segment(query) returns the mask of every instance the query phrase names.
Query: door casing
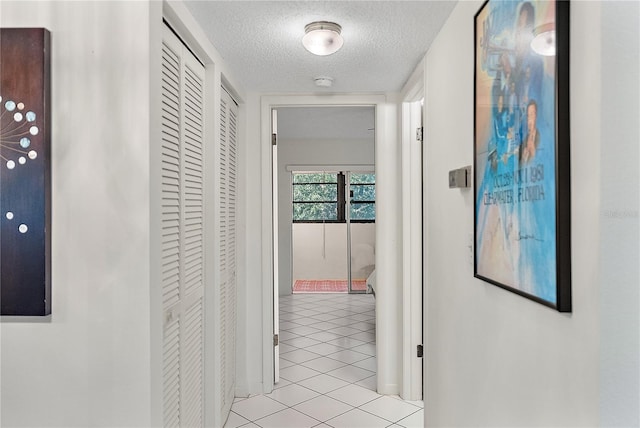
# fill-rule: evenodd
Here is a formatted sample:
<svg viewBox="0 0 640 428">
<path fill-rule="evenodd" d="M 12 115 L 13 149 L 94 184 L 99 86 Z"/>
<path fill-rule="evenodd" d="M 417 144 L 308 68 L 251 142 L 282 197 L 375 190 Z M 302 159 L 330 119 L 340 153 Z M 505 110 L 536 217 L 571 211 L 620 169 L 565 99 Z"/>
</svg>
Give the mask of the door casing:
<svg viewBox="0 0 640 428">
<path fill-rule="evenodd" d="M 272 130 L 271 111 L 280 107 L 337 106 L 376 106 L 376 146 L 380 135 L 384 135 L 385 122 L 384 117 L 384 107 L 387 102 L 385 95 L 338 95 L 330 97 L 315 95 L 282 95 L 280 96 L 266 96 L 261 98 L 261 162 L 262 194 L 272 196 L 274 190 L 272 181 L 273 171 Z M 262 305 L 263 353 L 263 392 L 268 393 L 273 390 L 275 375 L 274 370 L 275 366 L 273 345 L 274 323 L 274 306 L 273 302 L 277 297 L 274 286 L 274 265 L 277 261 L 274 256 L 274 247 L 277 243 L 276 238 L 273 234 L 273 199 L 269 197 L 262 200 L 262 287 L 263 301 Z M 386 263 L 377 252 L 376 259 L 376 267 L 380 263 Z"/>
</svg>

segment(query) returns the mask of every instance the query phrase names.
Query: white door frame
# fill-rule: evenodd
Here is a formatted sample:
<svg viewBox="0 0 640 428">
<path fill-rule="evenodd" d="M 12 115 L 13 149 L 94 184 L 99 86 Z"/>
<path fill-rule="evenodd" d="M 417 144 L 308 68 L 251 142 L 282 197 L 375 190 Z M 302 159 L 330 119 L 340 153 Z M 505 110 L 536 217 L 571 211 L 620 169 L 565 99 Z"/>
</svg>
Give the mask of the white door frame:
<svg viewBox="0 0 640 428">
<path fill-rule="evenodd" d="M 421 102 L 424 98 L 424 74 L 422 65 L 418 67 L 410 78 L 402 97 L 402 119 L 401 124 L 402 146 L 402 242 L 403 254 L 402 269 L 403 323 L 402 334 L 402 387 L 401 396 L 407 400 L 422 400 L 423 358 L 417 358 L 417 346 L 423 344 L 423 238 L 422 201 L 423 195 L 422 156 L 422 142 L 417 140 L 416 129 L 423 126 L 423 115 Z"/>
<path fill-rule="evenodd" d="M 283 107 L 334 106 L 376 106 L 376 126 L 375 139 L 377 156 L 379 138 L 386 135 L 385 115 L 386 97 L 381 95 L 275 95 L 261 97 L 261 126 L 260 136 L 261 140 L 262 226 L 262 261 L 262 290 L 263 300 L 262 304 L 263 352 L 263 390 L 268 393 L 273 389 L 274 383 L 273 323 L 274 317 L 273 299 L 279 297 L 274 295 L 275 288 L 273 280 L 274 266 L 274 258 L 273 213 L 272 186 L 273 168 L 271 130 L 271 110 Z M 376 252 L 376 263 L 386 263 L 384 256 L 380 257 L 380 252 Z M 378 317 L 384 316 L 385 311 L 377 310 Z M 381 227 L 377 222 L 376 227 Z"/>
<path fill-rule="evenodd" d="M 274 339 L 279 336 L 279 299 L 277 298 L 279 286 L 279 261 L 278 242 L 274 239 L 272 248 L 273 254 L 273 291 L 272 308 L 273 319 L 272 323 L 273 327 L 273 339 L 274 383 L 279 382 L 279 340 Z M 271 129 L 272 137 L 277 143 L 272 145 L 272 234 L 273 238 L 278 236 L 278 178 L 277 163 L 278 165 L 277 128 L 277 109 L 271 109 Z"/>
</svg>

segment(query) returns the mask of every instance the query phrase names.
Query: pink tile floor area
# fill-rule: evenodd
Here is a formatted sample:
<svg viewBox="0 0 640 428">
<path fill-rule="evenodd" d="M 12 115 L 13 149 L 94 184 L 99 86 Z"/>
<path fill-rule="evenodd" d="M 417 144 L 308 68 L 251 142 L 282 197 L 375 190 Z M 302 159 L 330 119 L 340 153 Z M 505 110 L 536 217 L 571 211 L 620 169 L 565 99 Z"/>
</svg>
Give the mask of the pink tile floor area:
<svg viewBox="0 0 640 428">
<path fill-rule="evenodd" d="M 306 280 L 296 280 L 293 289 L 293 293 L 344 293 L 348 292 L 348 280 Z M 352 291 L 366 291 L 366 279 L 354 279 L 352 282 Z"/>
<path fill-rule="evenodd" d="M 404 401 L 397 396 L 383 396 L 376 392 L 375 298 L 370 294 L 349 294 L 345 293 L 327 294 L 310 293 L 285 296 L 279 298 L 280 328 L 280 380 L 270 394 L 253 395 L 248 397 L 237 397 L 234 401 L 224 428 L 268 428 L 415 428 L 424 426 L 423 401 Z"/>
</svg>

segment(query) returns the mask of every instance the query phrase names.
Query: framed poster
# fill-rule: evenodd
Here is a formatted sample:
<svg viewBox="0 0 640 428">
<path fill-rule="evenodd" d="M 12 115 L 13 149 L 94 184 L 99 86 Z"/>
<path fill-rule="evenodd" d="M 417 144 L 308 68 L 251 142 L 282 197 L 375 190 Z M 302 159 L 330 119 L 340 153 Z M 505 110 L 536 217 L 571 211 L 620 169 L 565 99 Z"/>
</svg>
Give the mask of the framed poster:
<svg viewBox="0 0 640 428">
<path fill-rule="evenodd" d="M 41 316 L 51 314 L 51 199 L 50 132 L 50 36 L 48 30 L 41 28 L 1 28 L 0 33 L 0 260 L 0 315 Z"/>
<path fill-rule="evenodd" d="M 569 67 L 569 1 L 553 1 L 487 0 L 475 16 L 474 129 L 474 217 L 475 251 L 474 276 L 562 312 L 571 312 L 571 277 L 570 254 L 571 235 L 570 214 Z"/>
</svg>

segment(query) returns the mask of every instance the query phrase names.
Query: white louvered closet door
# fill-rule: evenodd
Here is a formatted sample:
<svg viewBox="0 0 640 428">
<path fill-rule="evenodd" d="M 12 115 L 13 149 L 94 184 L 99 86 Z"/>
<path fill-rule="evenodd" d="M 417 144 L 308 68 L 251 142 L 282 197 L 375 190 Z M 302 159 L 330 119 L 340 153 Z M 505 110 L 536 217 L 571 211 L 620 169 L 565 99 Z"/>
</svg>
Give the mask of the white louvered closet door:
<svg viewBox="0 0 640 428">
<path fill-rule="evenodd" d="M 164 427 L 203 427 L 203 265 L 204 261 L 203 232 L 203 99 L 204 68 L 165 25 L 163 36 L 162 59 L 162 139 L 161 143 L 162 183 L 162 281 L 164 324 L 163 349 L 163 371 Z"/>
<path fill-rule="evenodd" d="M 222 398 L 221 403 L 221 411 L 223 415 L 227 414 L 234 399 L 235 379 L 236 308 L 236 211 L 237 189 L 237 126 L 238 106 L 223 87 L 221 93 L 220 116 L 219 190 L 219 237 L 220 311 L 220 374 Z"/>
</svg>

